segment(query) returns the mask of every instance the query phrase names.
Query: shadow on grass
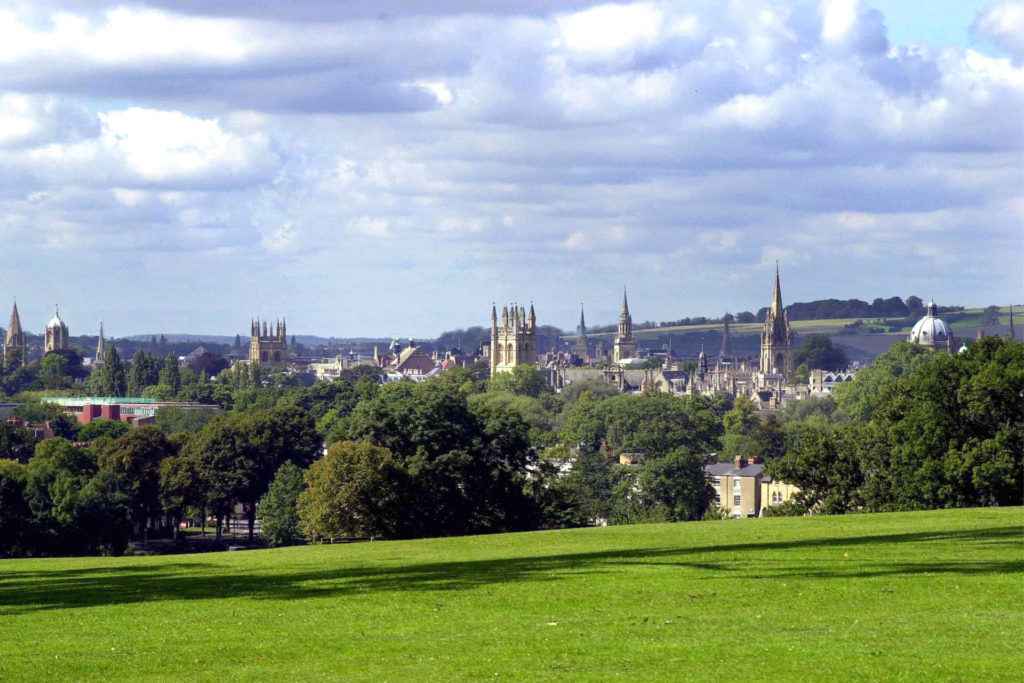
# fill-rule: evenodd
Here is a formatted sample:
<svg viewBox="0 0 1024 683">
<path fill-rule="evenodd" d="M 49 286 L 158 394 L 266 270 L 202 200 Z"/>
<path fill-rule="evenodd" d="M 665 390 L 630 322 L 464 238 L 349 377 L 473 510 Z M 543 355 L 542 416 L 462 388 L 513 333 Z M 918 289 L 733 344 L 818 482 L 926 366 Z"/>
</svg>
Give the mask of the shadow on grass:
<svg viewBox="0 0 1024 683">
<path fill-rule="evenodd" d="M 0 566 L 0 616 L 48 610 L 167 600 L 199 600 L 237 598 L 264 599 L 300 599 L 372 592 L 465 590 L 487 585 L 517 582 L 546 582 L 593 573 L 621 572 L 623 567 L 645 565 L 675 567 L 708 574 L 697 578 L 716 579 L 741 571 L 748 578 L 775 579 L 859 578 L 927 574 L 1000 574 L 1024 572 L 1024 563 L 1020 559 L 999 561 L 941 559 L 941 553 L 930 553 L 932 559 L 912 562 L 862 558 L 849 561 L 842 557 L 764 557 L 773 551 L 940 542 L 956 544 L 959 551 L 1005 543 L 1021 544 L 1022 530 L 1020 526 L 1003 526 L 964 531 L 928 532 L 766 542 L 694 547 L 626 549 L 488 560 L 429 562 L 390 567 L 356 566 L 309 571 L 278 571 L 243 568 L 231 574 L 232 566 L 199 562 L 158 562 L 124 566 L 46 571 L 4 572 Z"/>
</svg>

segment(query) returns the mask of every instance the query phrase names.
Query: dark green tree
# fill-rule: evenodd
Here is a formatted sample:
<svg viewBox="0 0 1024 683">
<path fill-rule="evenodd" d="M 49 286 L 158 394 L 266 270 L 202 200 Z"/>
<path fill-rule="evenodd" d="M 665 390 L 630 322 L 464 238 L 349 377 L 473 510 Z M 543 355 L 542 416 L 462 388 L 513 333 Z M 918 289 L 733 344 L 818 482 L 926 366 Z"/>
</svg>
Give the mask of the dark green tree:
<svg viewBox="0 0 1024 683">
<path fill-rule="evenodd" d="M 173 352 L 169 352 L 165 361 L 164 368 L 160 375 L 160 384 L 168 386 L 175 393 L 181 389 L 181 376 L 177 358 Z"/>
<path fill-rule="evenodd" d="M 828 334 L 811 334 L 803 339 L 795 354 L 795 362 L 806 366 L 808 370 L 820 369 L 832 371 L 845 369 L 849 364 L 849 360 L 845 352 L 841 347 L 833 345 L 831 338 Z"/>
<path fill-rule="evenodd" d="M 261 536 L 272 547 L 291 545 L 303 537 L 299 524 L 300 520 L 297 508 L 299 497 L 305 489 L 305 471 L 288 461 L 279 468 L 267 491 L 260 500 L 259 513 L 261 524 Z"/>
</svg>

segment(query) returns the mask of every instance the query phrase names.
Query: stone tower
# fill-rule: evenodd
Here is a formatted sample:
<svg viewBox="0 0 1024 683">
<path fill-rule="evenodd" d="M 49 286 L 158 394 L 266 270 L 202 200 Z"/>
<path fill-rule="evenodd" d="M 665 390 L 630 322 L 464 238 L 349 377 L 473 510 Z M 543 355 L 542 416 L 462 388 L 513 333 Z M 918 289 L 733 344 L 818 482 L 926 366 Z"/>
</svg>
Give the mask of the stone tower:
<svg viewBox="0 0 1024 683">
<path fill-rule="evenodd" d="M 287 363 L 287 343 L 286 324 L 283 319 L 278 320 L 275 326 L 270 326 L 266 321 L 262 322 L 257 318 L 251 322 L 251 336 L 249 356 L 250 363 L 273 367 L 284 367 Z"/>
<path fill-rule="evenodd" d="M 579 324 L 577 327 L 577 335 L 572 350 L 572 354 L 585 361 L 588 357 L 586 329 L 584 315 L 583 305 L 581 301 L 581 312 Z"/>
<path fill-rule="evenodd" d="M 637 344 L 632 335 L 632 320 L 628 308 L 628 304 L 625 287 L 624 289 L 623 300 L 618 327 L 618 331 L 614 341 L 613 356 L 613 362 L 618 363 L 629 358 L 635 357 L 637 348 Z"/>
<path fill-rule="evenodd" d="M 766 314 L 764 326 L 761 337 L 761 344 L 760 367 L 762 373 L 783 376 L 787 381 L 794 375 L 794 352 L 792 331 L 782 301 L 779 274 L 777 266 L 772 303 Z"/>
<path fill-rule="evenodd" d="M 67 325 L 59 318 L 59 310 L 57 310 L 54 316 L 47 325 L 45 333 L 44 353 L 60 350 L 65 350 L 69 348 L 69 334 Z"/>
<path fill-rule="evenodd" d="M 4 356 L 5 364 L 10 368 L 18 364 L 23 365 L 27 365 L 27 348 L 25 334 L 22 328 L 16 302 L 13 307 L 9 324 L 4 343 Z"/>
<path fill-rule="evenodd" d="M 503 307 L 501 326 L 498 323 L 496 307 L 492 306 L 490 363 L 492 375 L 498 372 L 510 372 L 517 365 L 535 365 L 537 360 L 536 343 L 536 319 L 532 303 L 528 315 L 525 309 L 513 304 L 511 309 L 507 306 Z"/>
</svg>

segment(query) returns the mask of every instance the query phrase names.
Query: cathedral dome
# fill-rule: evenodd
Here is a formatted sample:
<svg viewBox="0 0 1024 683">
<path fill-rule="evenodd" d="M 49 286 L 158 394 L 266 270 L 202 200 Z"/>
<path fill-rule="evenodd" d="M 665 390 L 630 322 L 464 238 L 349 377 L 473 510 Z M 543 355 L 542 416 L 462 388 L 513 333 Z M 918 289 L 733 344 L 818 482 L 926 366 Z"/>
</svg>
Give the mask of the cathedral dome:
<svg viewBox="0 0 1024 683">
<path fill-rule="evenodd" d="M 933 300 L 928 303 L 926 315 L 915 324 L 908 338 L 910 342 L 929 347 L 946 347 L 951 344 L 954 337 L 952 329 L 946 322 L 937 315 L 937 307 Z"/>
</svg>

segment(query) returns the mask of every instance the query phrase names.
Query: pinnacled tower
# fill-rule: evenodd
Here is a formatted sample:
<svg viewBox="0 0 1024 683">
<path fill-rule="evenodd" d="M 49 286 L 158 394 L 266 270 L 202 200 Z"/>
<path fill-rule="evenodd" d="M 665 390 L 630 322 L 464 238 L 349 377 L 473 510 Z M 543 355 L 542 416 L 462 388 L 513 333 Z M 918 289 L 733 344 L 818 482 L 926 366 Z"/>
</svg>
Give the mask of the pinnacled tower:
<svg viewBox="0 0 1024 683">
<path fill-rule="evenodd" d="M 59 309 L 57 309 L 54 316 L 47 325 L 45 333 L 44 352 L 47 353 L 60 350 L 65 350 L 69 348 L 69 333 L 67 325 L 63 322 L 59 316 Z"/>
<path fill-rule="evenodd" d="M 626 291 L 624 287 L 622 307 L 618 327 L 618 331 L 614 341 L 613 354 L 613 362 L 618 363 L 629 358 L 635 357 L 637 348 L 637 344 L 632 335 L 632 320 L 629 312 Z"/>
<path fill-rule="evenodd" d="M 761 340 L 760 368 L 762 373 L 782 376 L 787 380 L 791 378 L 794 372 L 794 355 L 792 331 L 782 301 L 778 267 L 777 265 L 773 296 L 771 305 L 766 314 Z"/>
<path fill-rule="evenodd" d="M 283 318 L 276 321 L 276 327 L 268 325 L 265 321 L 261 324 L 260 320 L 256 317 L 251 324 L 251 336 L 249 358 L 250 363 L 273 367 L 279 367 L 287 365 L 287 341 L 286 324 Z"/>
<path fill-rule="evenodd" d="M 490 362 L 492 375 L 498 372 L 511 372 L 516 365 L 535 365 L 537 361 L 536 344 L 536 318 L 532 303 L 528 315 L 525 308 L 512 304 L 511 308 L 507 306 L 503 307 L 501 326 L 498 326 L 496 308 L 492 306 L 492 320 Z"/>
<path fill-rule="evenodd" d="M 6 334 L 4 344 L 4 358 L 5 364 L 10 370 L 20 364 L 23 366 L 27 364 L 27 348 L 25 334 L 22 328 L 16 302 L 13 307 L 9 324 Z"/>
<path fill-rule="evenodd" d="M 588 357 L 586 329 L 584 317 L 583 303 L 581 301 L 581 311 L 579 324 L 577 327 L 577 335 L 572 350 L 572 354 L 585 361 Z"/>
</svg>

